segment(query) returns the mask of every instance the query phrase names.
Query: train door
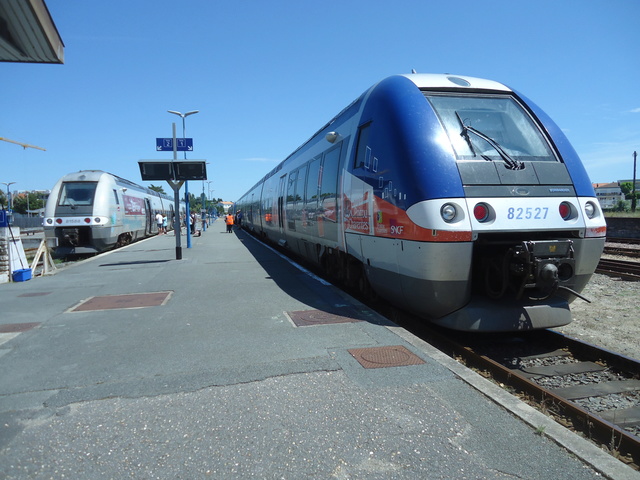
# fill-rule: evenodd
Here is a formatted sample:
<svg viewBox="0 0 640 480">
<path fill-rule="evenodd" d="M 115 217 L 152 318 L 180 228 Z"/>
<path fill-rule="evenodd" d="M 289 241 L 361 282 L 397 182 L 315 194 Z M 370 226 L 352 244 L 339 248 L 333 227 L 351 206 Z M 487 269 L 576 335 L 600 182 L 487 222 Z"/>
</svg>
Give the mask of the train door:
<svg viewBox="0 0 640 480">
<path fill-rule="evenodd" d="M 280 234 L 284 234 L 284 211 L 285 207 L 286 181 L 286 175 L 283 175 L 280 179 L 279 187 L 278 192 L 278 203 L 277 207 L 278 219 L 278 230 Z"/>
<path fill-rule="evenodd" d="M 151 204 L 149 198 L 145 198 L 146 221 L 145 224 L 145 236 L 151 235 L 154 222 L 154 213 L 151 207 Z"/>
</svg>

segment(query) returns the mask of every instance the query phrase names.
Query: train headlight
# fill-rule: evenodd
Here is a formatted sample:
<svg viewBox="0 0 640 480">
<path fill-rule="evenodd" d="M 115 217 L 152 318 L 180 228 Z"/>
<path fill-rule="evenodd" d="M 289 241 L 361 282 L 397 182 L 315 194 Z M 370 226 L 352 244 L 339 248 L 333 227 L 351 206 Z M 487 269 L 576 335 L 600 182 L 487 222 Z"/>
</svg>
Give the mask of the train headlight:
<svg viewBox="0 0 640 480">
<path fill-rule="evenodd" d="M 46 222 L 48 225 L 52 225 L 53 223 L 53 219 L 49 218 L 48 219 L 47 217 Z"/>
<path fill-rule="evenodd" d="M 57 224 L 62 224 L 63 220 L 61 218 L 57 218 L 56 221 Z"/>
<path fill-rule="evenodd" d="M 89 218 L 85 218 L 84 221 L 85 223 L 89 224 L 91 223 L 91 219 Z"/>
<path fill-rule="evenodd" d="M 473 211 L 475 219 L 480 222 L 485 222 L 489 219 L 490 215 L 490 210 L 489 206 L 485 203 L 477 203 L 474 208 Z"/>
<path fill-rule="evenodd" d="M 94 222 L 97 224 L 101 223 L 101 219 L 99 217 L 95 217 L 97 218 L 94 218 Z"/>
<path fill-rule="evenodd" d="M 594 203 L 589 201 L 585 204 L 584 209 L 586 216 L 590 219 L 594 218 L 596 215 L 597 209 Z"/>
<path fill-rule="evenodd" d="M 441 216 L 445 222 L 449 223 L 456 219 L 457 212 L 456 207 L 452 204 L 447 203 L 442 206 L 440 211 L 441 215 Z"/>
</svg>

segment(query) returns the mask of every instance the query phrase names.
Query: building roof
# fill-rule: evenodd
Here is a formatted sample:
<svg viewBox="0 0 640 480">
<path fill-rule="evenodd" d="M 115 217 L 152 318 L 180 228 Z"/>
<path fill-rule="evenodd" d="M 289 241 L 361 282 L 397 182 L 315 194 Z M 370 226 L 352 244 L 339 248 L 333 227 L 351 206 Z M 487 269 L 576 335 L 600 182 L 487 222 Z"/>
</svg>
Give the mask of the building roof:
<svg viewBox="0 0 640 480">
<path fill-rule="evenodd" d="M 64 63 L 64 45 L 47 7 L 43 0 L 1 0 L 0 5 L 0 62 L 50 63 L 59 64 Z"/>
</svg>

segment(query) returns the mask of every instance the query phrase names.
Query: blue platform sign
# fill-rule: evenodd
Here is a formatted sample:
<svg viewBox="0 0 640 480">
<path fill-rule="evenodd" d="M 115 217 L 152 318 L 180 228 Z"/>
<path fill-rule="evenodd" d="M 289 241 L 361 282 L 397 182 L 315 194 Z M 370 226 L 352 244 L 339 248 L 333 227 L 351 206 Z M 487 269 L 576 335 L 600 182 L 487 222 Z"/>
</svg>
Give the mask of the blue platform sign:
<svg viewBox="0 0 640 480">
<path fill-rule="evenodd" d="M 156 151 L 173 151 L 173 138 L 156 138 Z M 193 151 L 193 138 L 176 138 L 177 147 L 177 151 Z"/>
</svg>

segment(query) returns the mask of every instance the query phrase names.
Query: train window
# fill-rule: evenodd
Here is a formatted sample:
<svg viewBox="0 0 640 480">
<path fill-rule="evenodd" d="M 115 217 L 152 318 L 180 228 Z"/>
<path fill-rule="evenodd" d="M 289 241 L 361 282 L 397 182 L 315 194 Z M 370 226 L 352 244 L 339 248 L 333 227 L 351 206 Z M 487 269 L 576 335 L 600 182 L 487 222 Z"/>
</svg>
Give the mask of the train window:
<svg viewBox="0 0 640 480">
<path fill-rule="evenodd" d="M 479 95 L 437 94 L 425 92 L 426 97 L 436 112 L 447 133 L 458 160 L 499 160 L 519 162 L 523 161 L 558 161 L 547 140 L 533 119 L 513 97 L 506 95 Z"/>
<path fill-rule="evenodd" d="M 117 196 L 117 192 L 114 188 L 113 191 L 113 192 L 115 200 L 115 204 L 118 205 L 119 203 L 118 194 Z"/>
<path fill-rule="evenodd" d="M 337 190 L 338 170 L 342 144 L 339 145 L 325 153 L 321 173 L 322 177 L 320 187 L 320 198 L 323 204 L 334 203 L 337 197 Z"/>
<path fill-rule="evenodd" d="M 68 206 L 72 207 L 79 206 L 91 206 L 93 204 L 97 182 L 64 182 L 61 188 L 58 205 L 63 206 Z"/>
<path fill-rule="evenodd" d="M 298 170 L 294 170 L 288 177 L 287 196 L 287 204 L 294 204 L 296 200 L 296 186 L 298 174 Z"/>
<path fill-rule="evenodd" d="M 321 179 L 320 162 L 321 158 L 317 157 L 310 162 L 309 167 L 306 186 L 305 195 L 305 199 L 307 204 L 317 202 L 319 187 L 320 189 Z"/>
<path fill-rule="evenodd" d="M 371 122 L 363 125 L 359 128 L 359 133 L 355 159 L 354 168 L 361 168 L 365 166 L 368 168 L 370 164 L 371 154 L 371 149 L 368 145 L 370 130 Z"/>
</svg>

